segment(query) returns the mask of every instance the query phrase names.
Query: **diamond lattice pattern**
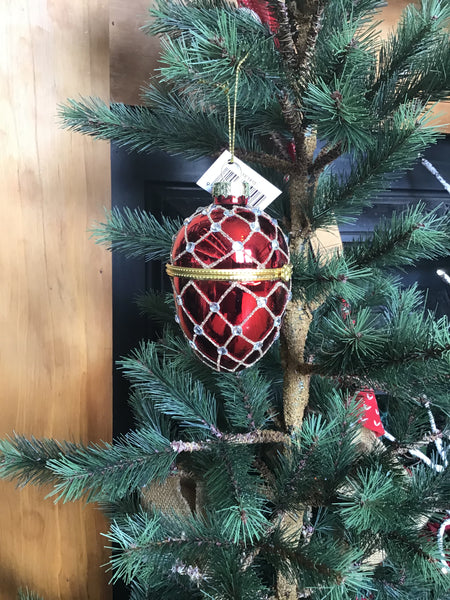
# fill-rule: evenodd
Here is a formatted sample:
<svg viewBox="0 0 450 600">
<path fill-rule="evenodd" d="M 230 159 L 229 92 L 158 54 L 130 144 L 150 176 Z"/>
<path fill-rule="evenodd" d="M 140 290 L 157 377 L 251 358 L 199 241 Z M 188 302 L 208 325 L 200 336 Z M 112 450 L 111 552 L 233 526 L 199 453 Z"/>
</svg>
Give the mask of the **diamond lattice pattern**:
<svg viewBox="0 0 450 600">
<path fill-rule="evenodd" d="M 278 337 L 283 314 L 290 295 L 290 283 L 281 281 L 267 281 L 237 282 L 196 280 L 174 276 L 173 283 L 177 312 L 176 318 L 194 350 L 205 363 L 217 370 L 234 372 L 250 366 L 259 360 Z M 199 210 L 186 220 L 175 239 L 172 251 L 172 265 L 208 269 L 277 268 L 289 263 L 289 254 L 286 239 L 276 221 L 258 209 L 213 205 Z"/>
</svg>

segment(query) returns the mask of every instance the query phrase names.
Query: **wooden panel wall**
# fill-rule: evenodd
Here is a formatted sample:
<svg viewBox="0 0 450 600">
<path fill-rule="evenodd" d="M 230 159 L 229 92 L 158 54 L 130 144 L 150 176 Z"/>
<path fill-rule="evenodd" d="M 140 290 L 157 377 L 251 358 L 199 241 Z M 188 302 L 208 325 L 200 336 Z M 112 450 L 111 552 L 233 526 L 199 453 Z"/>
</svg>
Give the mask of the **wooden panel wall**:
<svg viewBox="0 0 450 600">
<path fill-rule="evenodd" d="M 2 0 L 0 7 L 0 216 L 0 437 L 14 432 L 82 441 L 110 439 L 112 415 L 111 372 L 111 256 L 90 239 L 86 229 L 103 214 L 103 207 L 110 203 L 110 168 L 109 145 L 58 129 L 56 117 L 57 104 L 80 94 L 109 97 L 109 0 Z M 107 528 L 97 509 L 79 503 L 55 506 L 51 500 L 44 500 L 46 490 L 31 488 L 16 490 L 13 483 L 0 482 L 0 599 L 14 600 L 18 586 L 28 586 L 49 600 L 106 600 L 112 596 L 104 570 L 99 567 L 108 559 L 99 533 Z"/>
<path fill-rule="evenodd" d="M 159 40 L 143 33 L 140 28 L 148 22 L 150 18 L 148 11 L 149 7 L 154 4 L 154 0 L 110 0 L 110 36 L 111 58 L 111 97 L 113 101 L 134 105 L 140 103 L 140 87 L 149 79 L 157 65 L 159 54 Z"/>
<path fill-rule="evenodd" d="M 139 28 L 149 20 L 148 8 L 155 0 L 129 0 L 125 3 L 121 0 L 111 0 L 111 96 L 114 101 L 130 104 L 140 104 L 140 87 L 149 77 L 157 65 L 159 49 L 158 40 L 145 35 Z M 383 8 L 379 16 L 382 21 L 381 29 L 384 37 L 394 29 L 401 13 L 410 0 L 388 0 L 387 6 Z M 450 133 L 450 102 L 440 102 L 434 112 L 439 116 L 434 123 L 444 132 Z"/>
</svg>

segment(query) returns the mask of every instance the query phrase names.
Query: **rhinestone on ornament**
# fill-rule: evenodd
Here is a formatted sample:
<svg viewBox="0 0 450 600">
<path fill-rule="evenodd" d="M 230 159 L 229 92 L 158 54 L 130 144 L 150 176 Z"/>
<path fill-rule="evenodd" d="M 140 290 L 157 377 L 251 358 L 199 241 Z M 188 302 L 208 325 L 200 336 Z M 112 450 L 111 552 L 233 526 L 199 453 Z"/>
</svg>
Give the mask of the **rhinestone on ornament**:
<svg viewBox="0 0 450 600">
<path fill-rule="evenodd" d="M 214 302 L 212 303 L 211 303 L 209 307 L 211 311 L 212 312 L 216 313 L 220 311 L 220 307 L 218 303 Z"/>
<path fill-rule="evenodd" d="M 216 222 L 213 222 L 211 226 L 211 231 L 216 232 L 221 231 L 221 224 Z"/>
<path fill-rule="evenodd" d="M 262 346 L 262 342 L 258 341 L 259 342 L 254 343 L 253 348 L 255 350 L 259 350 Z"/>
<path fill-rule="evenodd" d="M 225 347 L 219 347 L 218 350 L 217 349 L 219 355 L 223 355 L 227 354 L 228 351 L 227 350 Z"/>
<path fill-rule="evenodd" d="M 278 222 L 275 218 L 271 218 L 270 220 L 273 226 L 274 225 L 276 227 L 278 227 Z"/>
<path fill-rule="evenodd" d="M 280 326 L 281 322 L 281 317 L 276 317 L 274 320 L 274 324 L 276 327 Z"/>
<path fill-rule="evenodd" d="M 180 320 L 177 314 L 175 314 L 174 319 L 177 324 L 181 323 L 180 322 Z"/>
<path fill-rule="evenodd" d="M 234 213 L 233 209 L 226 209 L 223 214 L 224 214 L 225 217 L 230 217 L 234 215 Z"/>
<path fill-rule="evenodd" d="M 233 336 L 234 335 L 241 335 L 242 333 L 242 327 L 240 326 L 234 326 L 232 329 Z"/>
<path fill-rule="evenodd" d="M 194 328 L 194 333 L 197 335 L 201 335 L 203 334 L 203 330 L 201 326 L 197 325 L 195 325 Z"/>
<path fill-rule="evenodd" d="M 181 296 L 177 296 L 176 299 L 176 301 L 179 306 L 183 305 L 183 300 Z"/>
<path fill-rule="evenodd" d="M 253 213 L 257 216 L 260 216 L 261 215 L 263 211 L 257 207 L 253 209 Z"/>
<path fill-rule="evenodd" d="M 257 307 L 260 308 L 265 307 L 267 302 L 266 298 L 262 297 L 258 297 L 257 302 Z"/>
<path fill-rule="evenodd" d="M 195 350 L 197 349 L 197 346 L 194 341 L 190 340 L 189 339 L 189 344 L 191 347 L 192 348 Z"/>
<path fill-rule="evenodd" d="M 195 248 L 195 244 L 192 242 L 188 242 L 186 245 L 186 251 L 190 253 L 192 253 L 193 252 Z"/>
<path fill-rule="evenodd" d="M 271 243 L 272 249 L 277 250 L 279 248 L 279 244 L 277 240 L 272 240 Z"/>
<path fill-rule="evenodd" d="M 258 221 L 253 221 L 255 222 L 250 223 L 250 227 L 251 231 L 256 232 L 260 231 L 260 226 Z"/>
<path fill-rule="evenodd" d="M 238 251 L 243 251 L 244 247 L 243 243 L 239 241 L 234 241 L 232 245 L 232 247 L 233 251 L 237 252 Z"/>
</svg>

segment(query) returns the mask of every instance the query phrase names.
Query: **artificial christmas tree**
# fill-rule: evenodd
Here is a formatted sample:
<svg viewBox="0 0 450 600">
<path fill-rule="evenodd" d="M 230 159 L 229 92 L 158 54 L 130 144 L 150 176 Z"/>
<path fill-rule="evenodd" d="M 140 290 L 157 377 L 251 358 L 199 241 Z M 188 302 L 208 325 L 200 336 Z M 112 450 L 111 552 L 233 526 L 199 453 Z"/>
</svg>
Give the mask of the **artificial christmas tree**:
<svg viewBox="0 0 450 600">
<path fill-rule="evenodd" d="M 447 464 L 450 337 L 447 320 L 423 309 L 423 296 L 416 287 L 403 289 L 394 270 L 427 258 L 446 256 L 450 246 L 450 217 L 442 208 L 431 211 L 419 203 L 379 224 L 371 236 L 332 252 L 317 249 L 323 230 L 359 214 L 439 136 L 428 121 L 427 105 L 449 95 L 450 45 L 445 29 L 450 15 L 449 2 L 433 0 L 406 9 L 395 33 L 380 42 L 374 17 L 381 3 L 377 0 L 282 1 L 233 3 L 225 0 L 159 1 L 147 31 L 162 36 L 161 74 L 144 90 L 145 107 L 109 106 L 97 99 L 71 101 L 62 110 L 64 126 L 100 138 L 111 139 L 131 150 L 150 151 L 157 148 L 191 157 L 217 156 L 228 147 L 285 192 L 266 209 L 277 218 L 289 240 L 293 297 L 285 313 L 279 347 L 273 346 L 257 364 L 239 373 L 219 373 L 200 363 L 173 322 L 173 300 L 154 294 L 148 304 L 164 323 L 157 342 L 145 341 L 119 365 L 131 383 L 130 403 L 137 427 L 110 445 L 89 445 L 14 437 L 1 443 L 1 474 L 24 483 L 54 483 L 52 495 L 65 501 L 80 499 L 99 502 L 112 521 L 108 538 L 115 544 L 111 564 L 115 576 L 131 584 L 131 598 L 295 599 L 347 598 L 448 599 L 445 528 L 450 487 Z M 141 212 L 113 211 L 97 232 L 99 239 L 125 254 L 167 261 L 180 222 Z M 378 394 L 383 424 L 375 422 L 382 441 L 363 442 L 360 435 L 372 389 Z M 155 487 L 184 495 L 187 509 L 165 506 L 156 500 Z M 231 128 L 230 96 L 236 99 L 237 117 Z M 430 536 L 429 522 L 439 524 Z"/>
</svg>

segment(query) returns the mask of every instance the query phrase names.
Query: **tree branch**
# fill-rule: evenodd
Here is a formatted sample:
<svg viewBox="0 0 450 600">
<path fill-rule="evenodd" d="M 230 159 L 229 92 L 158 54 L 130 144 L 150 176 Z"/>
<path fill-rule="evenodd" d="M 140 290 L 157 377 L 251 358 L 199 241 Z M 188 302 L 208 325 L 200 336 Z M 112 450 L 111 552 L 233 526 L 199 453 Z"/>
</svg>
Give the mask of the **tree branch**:
<svg viewBox="0 0 450 600">
<path fill-rule="evenodd" d="M 292 29 L 296 26 L 295 22 L 291 22 L 285 0 L 271 0 L 270 4 L 278 24 L 278 29 L 276 33 L 276 38 L 278 42 L 279 50 L 282 55 L 287 66 L 292 74 L 297 73 L 301 66 L 299 54 L 292 35 Z"/>
<path fill-rule="evenodd" d="M 295 171 L 295 165 L 289 160 L 282 159 L 267 153 L 247 151 L 241 148 L 236 148 L 235 153 L 237 157 L 246 162 L 252 162 L 275 170 L 284 174 L 289 174 Z"/>
<path fill-rule="evenodd" d="M 299 36 L 296 46 L 298 50 L 300 64 L 299 68 L 298 79 L 302 95 L 306 87 L 312 64 L 317 40 L 321 27 L 321 21 L 324 8 L 322 0 L 318 0 L 312 4 L 314 8 L 307 16 L 308 21 L 305 25 L 306 37 L 303 39 Z"/>
<path fill-rule="evenodd" d="M 279 100 L 280 106 L 285 120 L 292 133 L 296 147 L 297 157 L 297 164 L 299 161 L 299 148 L 303 145 L 304 133 L 302 124 L 303 122 L 303 113 L 294 104 L 289 98 L 288 93 L 285 91 L 280 95 Z"/>
<path fill-rule="evenodd" d="M 223 434 L 221 438 L 201 441 L 197 442 L 189 442 L 181 440 L 172 441 L 170 444 L 171 449 L 177 453 L 186 452 L 190 453 L 200 451 L 205 451 L 210 450 L 213 446 L 224 442 L 237 445 L 262 444 L 280 444 L 290 445 L 291 439 L 289 435 L 279 431 L 271 430 L 258 430 L 247 433 Z"/>
<path fill-rule="evenodd" d="M 341 155 L 342 149 L 342 143 L 340 142 L 334 146 L 330 148 L 326 146 L 323 148 L 317 156 L 314 162 L 309 166 L 308 173 L 312 178 L 316 178 L 318 174 L 320 174 L 326 166 L 335 160 Z"/>
<path fill-rule="evenodd" d="M 291 163 L 293 163 L 289 155 L 286 145 L 286 139 L 281 136 L 278 132 L 272 132 L 270 137 L 277 151 L 278 151 L 279 157 L 289 161 Z"/>
</svg>

